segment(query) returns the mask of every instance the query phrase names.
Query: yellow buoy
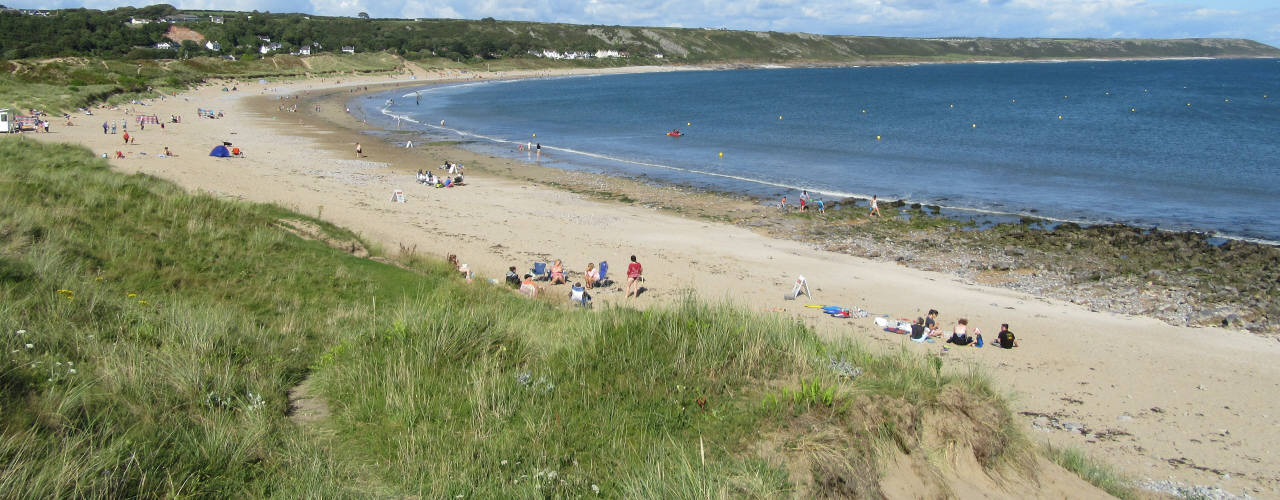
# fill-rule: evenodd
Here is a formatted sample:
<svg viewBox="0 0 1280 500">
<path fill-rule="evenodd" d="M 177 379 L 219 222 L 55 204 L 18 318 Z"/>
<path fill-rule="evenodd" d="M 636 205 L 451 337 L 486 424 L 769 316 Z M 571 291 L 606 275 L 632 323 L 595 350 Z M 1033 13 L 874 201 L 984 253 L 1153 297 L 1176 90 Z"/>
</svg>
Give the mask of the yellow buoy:
<svg viewBox="0 0 1280 500">
<path fill-rule="evenodd" d="M 691 126 L 691 122 L 687 122 L 687 126 Z"/>
<path fill-rule="evenodd" d="M 1190 107 L 1191 105 L 1191 103 L 1186 103 L 1186 106 Z"/>
<path fill-rule="evenodd" d="M 1065 95 L 1064 96 L 1063 95 L 1064 99 L 1070 98 L 1069 97 Z"/>
<path fill-rule="evenodd" d="M 879 135 L 877 135 L 876 138 L 877 141 L 881 140 L 881 136 Z"/>
<path fill-rule="evenodd" d="M 1058 119 L 1061 120 L 1063 119 L 1063 116 L 1062 115 L 1058 115 Z"/>
<path fill-rule="evenodd" d="M 1109 96 L 1110 94 L 1110 92 L 1105 92 L 1105 95 Z"/>
<path fill-rule="evenodd" d="M 1230 102 L 1230 99 L 1224 99 L 1224 102 Z"/>
<path fill-rule="evenodd" d="M 1136 112 L 1136 108 L 1131 108 L 1131 112 Z"/>
<path fill-rule="evenodd" d="M 781 120 L 783 119 L 783 116 L 781 115 L 779 115 L 778 119 Z"/>
<path fill-rule="evenodd" d="M 531 137 L 535 137 L 536 139 L 536 133 L 531 135 L 533 136 Z"/>
<path fill-rule="evenodd" d="M 973 125 L 972 123 L 972 128 L 977 128 L 975 127 L 977 126 L 975 122 Z"/>
<path fill-rule="evenodd" d="M 864 114 L 868 112 L 864 109 L 863 109 L 860 111 Z"/>
<path fill-rule="evenodd" d="M 720 158 L 723 158 L 724 154 L 723 152 L 720 152 L 719 155 Z"/>
<path fill-rule="evenodd" d="M 950 108 L 954 108 L 954 104 L 950 104 L 949 106 Z"/>
</svg>

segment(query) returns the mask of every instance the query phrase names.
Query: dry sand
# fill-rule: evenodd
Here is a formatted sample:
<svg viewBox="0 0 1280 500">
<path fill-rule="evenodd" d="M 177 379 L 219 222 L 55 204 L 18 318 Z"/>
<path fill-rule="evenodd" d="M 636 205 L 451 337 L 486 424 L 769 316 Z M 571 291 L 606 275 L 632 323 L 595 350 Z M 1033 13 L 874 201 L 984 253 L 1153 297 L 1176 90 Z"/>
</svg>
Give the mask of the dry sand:
<svg viewBox="0 0 1280 500">
<path fill-rule="evenodd" d="M 101 121 L 127 118 L 122 110 L 94 110 L 94 117 L 75 116 L 76 127 L 55 126 L 50 134 L 29 134 L 39 139 L 83 144 L 98 154 L 125 151 L 127 159 L 110 161 L 120 171 L 153 174 L 187 188 L 245 200 L 276 203 L 354 230 L 390 250 L 405 249 L 437 255 L 456 254 L 482 278 L 501 278 L 509 264 L 525 271 L 533 260 L 562 259 L 576 280 L 588 261 L 609 260 L 611 277 L 622 283 L 628 256 L 635 254 L 645 266 L 645 294 L 629 300 L 618 286 L 594 291 L 597 303 L 645 306 L 675 299 L 690 290 L 710 300 L 730 300 L 753 309 L 802 318 L 827 338 L 853 338 L 877 348 L 941 353 L 952 371 L 980 365 L 1009 395 L 1032 440 L 1079 447 L 1139 479 L 1171 479 L 1190 485 L 1218 485 L 1233 493 L 1280 499 L 1280 342 L 1237 331 L 1175 327 L 1153 319 L 1092 312 L 1075 305 L 962 281 L 951 276 L 817 250 L 806 244 L 775 239 L 742 228 L 658 209 L 654 204 L 625 203 L 551 187 L 548 182 L 600 187 L 599 191 L 639 190 L 695 209 L 698 203 L 730 203 L 746 214 L 765 210 L 740 200 L 703 200 L 682 190 L 543 168 L 527 162 L 493 158 L 442 145 L 400 149 L 358 132 L 360 123 L 327 100 L 318 114 L 301 103 L 297 113 L 277 109 L 303 100 L 278 101 L 278 96 L 329 92 L 346 97 L 351 85 L 422 84 L 434 79 L 475 76 L 419 72 L 411 83 L 405 75 L 368 77 L 338 83 L 332 78 L 283 83 L 238 83 L 238 92 L 223 92 L 221 83 L 132 107 L 136 113 L 183 116 L 183 123 L 135 130 L 136 144 L 124 146 L 120 135 L 102 135 Z M 1011 323 L 1021 348 L 943 348 L 943 344 L 917 344 L 875 328 L 871 319 L 830 319 L 804 303 L 836 304 L 912 319 L 935 307 L 945 328 L 965 316 L 992 341 L 1001 322 Z M 428 188 L 415 183 L 412 171 L 438 166 L 445 158 L 467 165 L 467 186 L 451 189 Z M 782 297 L 798 274 L 809 278 L 814 298 L 786 302 Z M 245 158 L 221 159 L 206 156 L 223 139 L 245 150 Z M 196 108 L 221 109 L 224 119 L 198 119 Z M 390 203 L 393 189 L 404 189 L 407 203 Z M 549 294 L 566 295 L 567 286 L 549 286 Z M 179 156 L 157 158 L 166 145 Z M 354 143 L 363 142 L 365 156 L 356 158 Z M 1078 425 L 1084 433 L 1062 429 Z"/>
</svg>

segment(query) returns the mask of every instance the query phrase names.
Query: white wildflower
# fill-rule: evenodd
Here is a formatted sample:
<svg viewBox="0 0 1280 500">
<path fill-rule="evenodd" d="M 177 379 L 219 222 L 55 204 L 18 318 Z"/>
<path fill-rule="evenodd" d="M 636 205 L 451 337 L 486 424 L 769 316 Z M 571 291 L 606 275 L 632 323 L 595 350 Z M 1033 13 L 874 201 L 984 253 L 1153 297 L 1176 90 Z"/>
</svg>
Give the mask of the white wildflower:
<svg viewBox="0 0 1280 500">
<path fill-rule="evenodd" d="M 18 335 L 22 335 L 27 333 L 28 332 L 24 329 L 19 329 L 21 330 L 17 330 L 16 333 Z"/>
<path fill-rule="evenodd" d="M 35 346 L 34 345 L 30 343 L 26 343 L 28 344 L 25 344 L 25 348 L 27 349 L 31 349 Z"/>
<path fill-rule="evenodd" d="M 60 366 L 63 364 L 60 362 L 55 362 L 55 366 Z"/>
<path fill-rule="evenodd" d="M 600 489 L 598 485 L 592 483 L 591 487 L 592 491 L 597 495 L 601 494 L 600 493 Z"/>
<path fill-rule="evenodd" d="M 508 464 L 508 461 L 506 460 L 502 460 L 500 464 L 504 466 Z"/>
<path fill-rule="evenodd" d="M 77 370 L 73 368 L 71 369 L 69 369 L 69 373 L 72 374 L 78 373 L 77 372 Z"/>
</svg>

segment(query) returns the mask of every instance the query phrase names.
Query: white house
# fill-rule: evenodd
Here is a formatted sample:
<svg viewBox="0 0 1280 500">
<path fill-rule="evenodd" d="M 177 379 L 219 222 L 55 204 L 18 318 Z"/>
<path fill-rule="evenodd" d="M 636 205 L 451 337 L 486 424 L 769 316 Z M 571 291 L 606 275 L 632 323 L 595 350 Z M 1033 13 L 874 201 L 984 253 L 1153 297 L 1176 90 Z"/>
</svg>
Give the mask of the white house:
<svg viewBox="0 0 1280 500">
<path fill-rule="evenodd" d="M 224 24 L 225 20 L 223 16 L 214 16 L 212 15 L 208 17 L 212 23 L 219 24 Z"/>
<path fill-rule="evenodd" d="M 131 24 L 138 25 L 142 25 L 151 23 L 151 20 L 147 19 L 135 18 L 131 18 L 129 22 Z"/>
<path fill-rule="evenodd" d="M 302 46 L 298 51 L 298 55 L 303 56 L 307 56 L 311 55 L 311 47 L 309 46 Z"/>
<path fill-rule="evenodd" d="M 221 47 L 219 42 L 213 41 L 206 41 L 205 46 L 207 50 L 214 51 L 220 51 Z"/>
<path fill-rule="evenodd" d="M 155 49 L 167 50 L 175 48 L 174 44 L 167 41 L 163 41 L 155 44 Z"/>
<path fill-rule="evenodd" d="M 616 50 L 606 49 L 596 50 L 595 57 L 598 58 L 614 58 L 621 57 L 620 52 Z"/>
<path fill-rule="evenodd" d="M 278 42 L 274 42 L 266 44 L 260 46 L 259 52 L 264 55 L 272 51 L 278 50 L 282 48 L 282 44 Z"/>
<path fill-rule="evenodd" d="M 343 53 L 354 54 L 355 50 L 355 46 L 343 46 L 342 45 L 341 50 Z"/>
</svg>

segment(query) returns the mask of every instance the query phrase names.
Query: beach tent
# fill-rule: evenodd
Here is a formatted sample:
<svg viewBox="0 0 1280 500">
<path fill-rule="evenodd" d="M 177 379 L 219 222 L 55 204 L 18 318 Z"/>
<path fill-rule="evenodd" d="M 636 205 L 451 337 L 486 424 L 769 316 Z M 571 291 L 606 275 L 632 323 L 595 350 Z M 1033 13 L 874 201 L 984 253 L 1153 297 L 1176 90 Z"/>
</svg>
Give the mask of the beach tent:
<svg viewBox="0 0 1280 500">
<path fill-rule="evenodd" d="M 208 156 L 221 157 L 230 157 L 231 155 L 226 146 L 222 145 L 218 145 L 213 148 Z"/>
</svg>

